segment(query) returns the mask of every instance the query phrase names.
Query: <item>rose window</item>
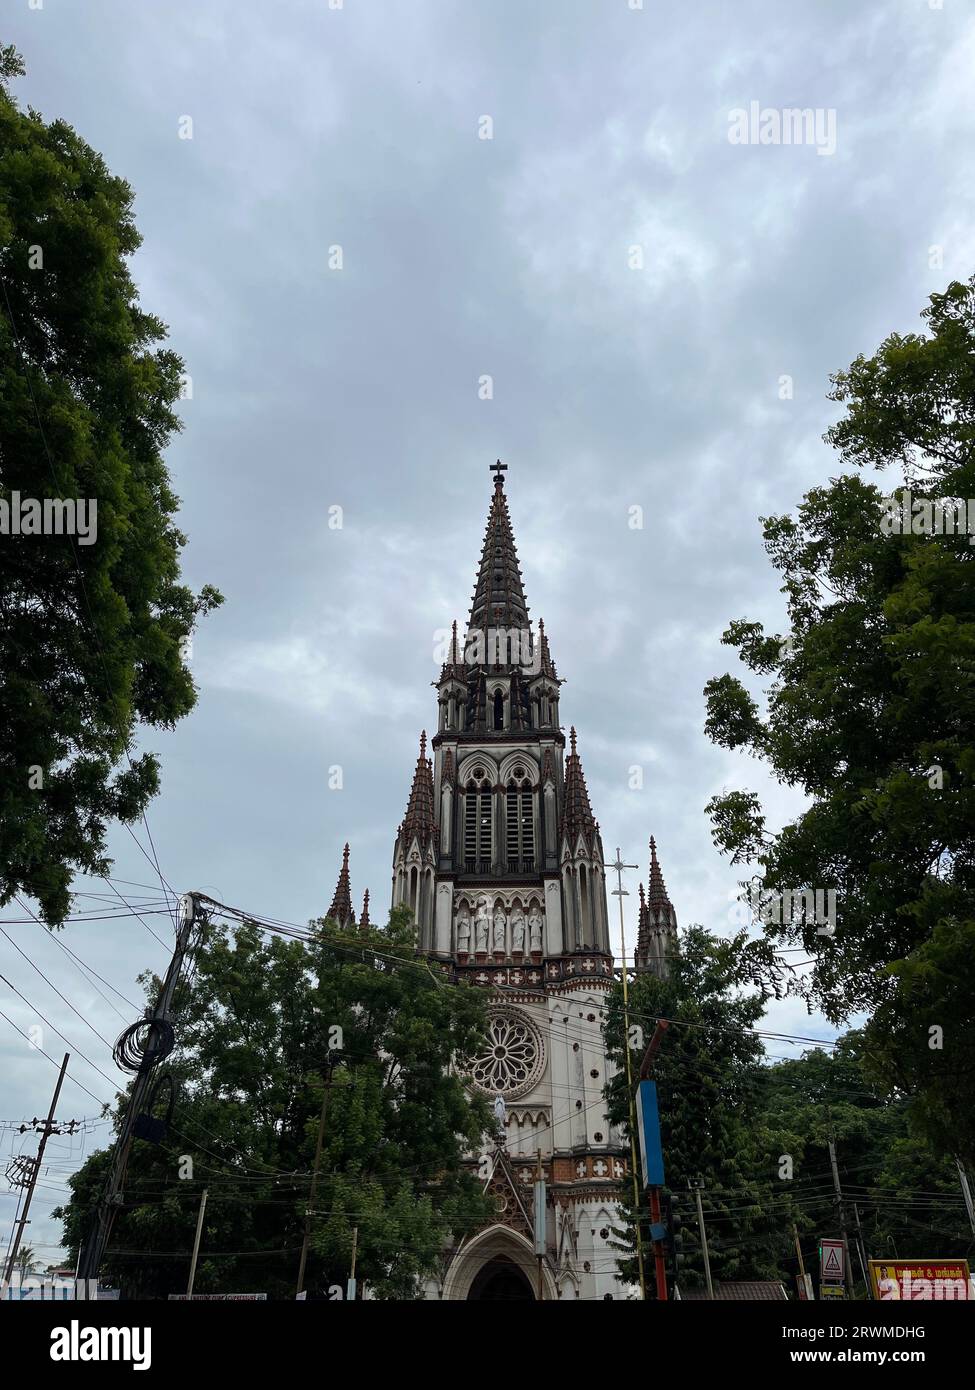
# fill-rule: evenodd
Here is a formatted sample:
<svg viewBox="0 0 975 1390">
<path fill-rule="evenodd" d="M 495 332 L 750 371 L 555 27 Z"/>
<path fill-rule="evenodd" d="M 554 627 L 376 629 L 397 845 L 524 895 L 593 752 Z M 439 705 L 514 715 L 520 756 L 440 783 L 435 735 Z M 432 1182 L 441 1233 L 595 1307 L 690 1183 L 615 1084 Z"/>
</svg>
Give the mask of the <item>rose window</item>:
<svg viewBox="0 0 975 1390">
<path fill-rule="evenodd" d="M 468 1069 L 471 1080 L 481 1090 L 490 1095 L 517 1096 L 525 1093 L 537 1083 L 544 1066 L 544 1048 L 538 1031 L 525 1016 L 512 1012 L 495 1011 L 489 1015 L 486 1032 L 487 1041 L 480 1053 L 469 1061 Z"/>
</svg>

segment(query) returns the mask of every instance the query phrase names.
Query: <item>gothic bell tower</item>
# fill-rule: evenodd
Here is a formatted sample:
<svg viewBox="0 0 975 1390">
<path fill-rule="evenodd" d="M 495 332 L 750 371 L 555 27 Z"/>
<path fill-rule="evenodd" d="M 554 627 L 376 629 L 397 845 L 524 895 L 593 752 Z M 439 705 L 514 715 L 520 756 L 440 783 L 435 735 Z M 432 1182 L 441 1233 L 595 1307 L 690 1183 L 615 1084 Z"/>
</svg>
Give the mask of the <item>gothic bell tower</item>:
<svg viewBox="0 0 975 1390">
<path fill-rule="evenodd" d="M 617 1279 L 615 1251 L 609 1243 L 620 1183 L 628 1176 L 628 1150 L 606 1119 L 603 1092 L 609 1073 L 601 1029 L 613 976 L 602 838 L 592 810 L 573 727 L 567 748 L 560 721 L 560 681 L 543 623 L 532 629 L 504 488 L 505 465 L 498 462 L 467 629 L 462 639 L 454 622 L 438 682 L 438 718 L 429 759 L 423 733 L 409 801 L 394 847 L 392 903 L 413 909 L 420 948 L 454 979 L 466 978 L 489 992 L 489 1047 L 463 1065 L 468 1084 L 493 1098 L 502 1116 L 497 1149 L 481 1158 L 482 1176 L 497 1200 L 498 1220 L 466 1240 L 446 1259 L 443 1278 L 428 1296 L 454 1299 L 510 1297 L 516 1285 L 535 1298 L 539 1275 L 531 1241 L 532 1185 L 540 1155 L 547 1186 L 547 1248 L 541 1271 L 543 1298 L 624 1298 L 630 1293 Z"/>
</svg>

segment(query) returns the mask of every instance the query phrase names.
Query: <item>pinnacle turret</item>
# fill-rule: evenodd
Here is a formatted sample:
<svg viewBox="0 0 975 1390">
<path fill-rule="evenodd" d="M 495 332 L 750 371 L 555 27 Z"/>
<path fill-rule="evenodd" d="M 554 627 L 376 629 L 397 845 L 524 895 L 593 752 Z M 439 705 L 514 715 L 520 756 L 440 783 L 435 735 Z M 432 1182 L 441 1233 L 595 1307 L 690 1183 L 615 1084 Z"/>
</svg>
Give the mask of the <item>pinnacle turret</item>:
<svg viewBox="0 0 975 1390">
<path fill-rule="evenodd" d="M 342 864 L 332 901 L 326 916 L 336 922 L 342 928 L 355 924 L 355 915 L 352 905 L 349 866 L 350 847 L 347 842 L 344 847 Z"/>
<path fill-rule="evenodd" d="M 565 760 L 565 778 L 564 801 L 561 828 L 562 836 L 567 839 L 573 852 L 580 832 L 591 849 L 594 837 L 598 836 L 598 826 L 594 818 L 580 758 L 576 750 L 576 731 L 574 725 L 570 730 L 570 751 Z"/>
<path fill-rule="evenodd" d="M 427 736 L 425 730 L 421 734 L 419 755 L 417 761 L 407 810 L 400 829 L 404 842 L 409 844 L 416 835 L 422 845 L 436 833 L 436 822 L 434 810 L 434 787 L 432 761 L 426 757 Z"/>
<path fill-rule="evenodd" d="M 677 919 L 673 905 L 670 901 L 657 856 L 655 840 L 652 836 L 649 843 L 650 856 L 649 886 L 645 900 L 642 882 L 640 886 L 640 904 L 637 947 L 634 958 L 635 968 L 639 971 L 651 971 L 663 978 L 667 975 L 667 958 L 677 950 Z"/>
</svg>

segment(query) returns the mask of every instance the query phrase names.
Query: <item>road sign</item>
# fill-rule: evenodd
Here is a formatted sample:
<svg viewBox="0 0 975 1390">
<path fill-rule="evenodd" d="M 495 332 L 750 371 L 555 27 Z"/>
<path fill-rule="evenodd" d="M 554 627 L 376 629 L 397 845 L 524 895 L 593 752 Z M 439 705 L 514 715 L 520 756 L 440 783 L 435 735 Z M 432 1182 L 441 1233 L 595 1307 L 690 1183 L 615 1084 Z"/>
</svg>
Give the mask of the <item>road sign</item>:
<svg viewBox="0 0 975 1390">
<path fill-rule="evenodd" d="M 842 1240 L 828 1239 L 821 1239 L 820 1244 L 820 1283 L 828 1282 L 843 1283 L 844 1277 L 844 1248 Z"/>
<path fill-rule="evenodd" d="M 653 1080 L 642 1080 L 639 1084 L 637 1095 L 637 1115 L 639 1142 L 642 1166 L 643 1187 L 664 1186 L 664 1173 L 656 1085 Z"/>
<path fill-rule="evenodd" d="M 845 1299 L 846 1293 L 845 1286 L 841 1284 L 820 1283 L 820 1299 Z"/>
</svg>

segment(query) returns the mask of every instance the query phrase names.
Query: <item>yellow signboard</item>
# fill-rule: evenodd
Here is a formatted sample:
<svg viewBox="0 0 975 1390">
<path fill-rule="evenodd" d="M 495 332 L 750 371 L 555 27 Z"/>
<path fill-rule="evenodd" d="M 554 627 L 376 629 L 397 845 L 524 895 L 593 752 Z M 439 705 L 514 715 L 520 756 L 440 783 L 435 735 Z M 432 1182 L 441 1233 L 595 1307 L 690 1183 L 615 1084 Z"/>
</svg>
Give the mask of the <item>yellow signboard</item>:
<svg viewBox="0 0 975 1390">
<path fill-rule="evenodd" d="M 971 1298 L 969 1267 L 966 1260 L 936 1258 L 928 1260 L 869 1260 L 869 1272 L 874 1297 L 881 1301 L 901 1300 L 910 1301 L 946 1301 L 967 1300 Z"/>
</svg>

